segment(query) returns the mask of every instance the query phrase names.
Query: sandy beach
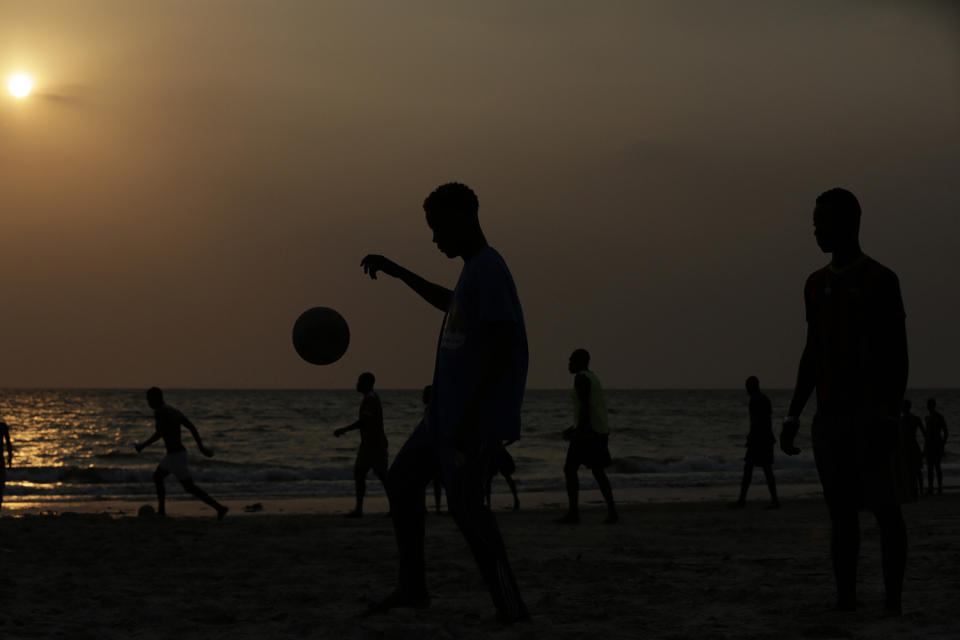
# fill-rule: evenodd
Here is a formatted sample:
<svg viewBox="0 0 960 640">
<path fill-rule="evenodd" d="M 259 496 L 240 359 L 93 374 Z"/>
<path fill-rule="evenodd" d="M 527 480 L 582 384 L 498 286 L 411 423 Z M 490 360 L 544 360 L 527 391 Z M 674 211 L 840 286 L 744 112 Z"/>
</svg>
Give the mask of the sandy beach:
<svg viewBox="0 0 960 640">
<path fill-rule="evenodd" d="M 150 519 L 86 513 L 0 517 L 0 637 L 7 639 L 44 637 L 87 638 L 586 638 L 955 638 L 960 628 L 960 495 L 950 494 L 906 506 L 911 548 L 902 619 L 880 618 L 882 594 L 877 528 L 864 513 L 859 612 L 852 614 L 831 613 L 833 589 L 827 552 L 828 523 L 821 500 L 788 501 L 780 511 L 766 512 L 756 500 L 743 511 L 729 511 L 722 503 L 680 503 L 625 506 L 621 524 L 605 527 L 599 507 L 588 508 L 580 526 L 554 525 L 557 509 L 497 513 L 533 619 L 511 627 L 500 627 L 466 546 L 449 516 L 427 516 L 428 578 L 432 594 L 431 608 L 364 617 L 366 606 L 393 586 L 395 550 L 388 516 L 374 513 L 357 522 L 337 515 L 287 514 L 232 514 L 222 522 L 197 515 Z"/>
</svg>

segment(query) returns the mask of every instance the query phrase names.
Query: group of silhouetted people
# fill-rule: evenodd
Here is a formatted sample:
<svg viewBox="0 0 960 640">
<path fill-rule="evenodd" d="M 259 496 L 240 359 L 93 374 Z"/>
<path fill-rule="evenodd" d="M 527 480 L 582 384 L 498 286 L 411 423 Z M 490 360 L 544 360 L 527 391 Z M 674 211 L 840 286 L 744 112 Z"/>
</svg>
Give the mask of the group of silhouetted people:
<svg viewBox="0 0 960 640">
<path fill-rule="evenodd" d="M 930 398 L 927 402 L 928 413 L 925 426 L 923 421 L 911 411 L 912 406 L 909 400 L 903 400 L 900 421 L 903 446 L 907 454 L 906 472 L 911 480 L 916 482 L 908 493 L 913 497 L 924 494 L 924 482 L 923 465 L 926 460 L 928 482 L 926 495 L 934 495 L 934 478 L 937 482 L 936 494 L 942 494 L 942 472 L 941 463 L 949 434 L 944 417 L 936 408 L 936 399 Z M 924 438 L 922 447 L 917 439 L 918 434 Z"/>
<path fill-rule="evenodd" d="M 444 315 L 436 351 L 432 384 L 424 391 L 425 414 L 389 465 L 382 407 L 370 372 L 360 375 L 356 388 L 363 396 L 357 421 L 334 432 L 337 436 L 357 428 L 362 438 L 353 472 L 358 492 L 353 516 L 362 516 L 366 474 L 371 470 L 385 484 L 399 555 L 398 586 L 371 609 L 378 612 L 401 606 L 424 607 L 429 603 L 424 556 L 424 490 L 432 480 L 445 487 L 449 511 L 469 545 L 502 621 L 514 622 L 529 615 L 510 567 L 496 519 L 489 507 L 490 482 L 497 472 L 506 476 L 517 509 L 519 502 L 511 476 L 515 466 L 505 446 L 519 439 L 528 360 L 526 329 L 516 286 L 504 259 L 488 244 L 479 223 L 477 196 L 465 184 L 447 183 L 434 190 L 422 203 L 435 245 L 449 258 L 462 258 L 463 268 L 453 290 L 431 282 L 380 255 L 367 255 L 360 264 L 371 279 L 383 274 L 399 279 Z M 915 493 L 924 491 L 920 457 L 927 461 L 929 493 L 942 491 L 941 459 L 949 432 L 932 398 L 924 426 L 904 400 L 908 370 L 905 312 L 896 273 L 864 254 L 859 244 L 860 204 L 851 192 L 836 187 L 818 196 L 813 211 L 814 236 L 820 248 L 831 255 L 830 263 L 809 276 L 803 290 L 807 330 L 792 398 L 780 435 L 780 449 L 790 457 L 801 453 L 794 443 L 806 403 L 815 392 L 817 402 L 811 429 L 813 453 L 831 523 L 831 555 L 839 611 L 857 608 L 857 566 L 860 547 L 859 509 L 869 508 L 879 522 L 886 614 L 899 616 L 907 550 L 906 528 L 900 506 L 908 498 L 903 479 Z M 611 465 L 607 412 L 601 382 L 589 368 L 590 353 L 579 348 L 570 355 L 568 370 L 574 377 L 574 425 L 563 433 L 569 444 L 563 471 L 569 503 L 561 523 L 578 523 L 579 467 L 590 468 L 607 505 L 606 523 L 617 523 L 618 515 L 605 469 Z M 160 513 L 164 512 L 164 479 L 173 473 L 185 489 L 215 509 L 221 519 L 228 510 L 192 482 L 179 429 L 186 426 L 204 455 L 213 456 L 185 415 L 164 403 L 162 392 L 154 386 L 146 395 L 157 420 L 155 432 L 137 451 L 162 437 L 167 453 L 154 473 Z M 734 507 L 743 507 L 755 466 L 763 470 L 771 496 L 770 508 L 780 507 L 773 472 L 772 405 L 753 375 L 747 381 L 750 423 L 740 495 Z M 8 428 L 0 422 L 11 465 L 12 450 Z M 916 442 L 917 430 L 925 437 L 922 450 Z M 5 475 L 0 471 L 0 500 Z"/>
</svg>

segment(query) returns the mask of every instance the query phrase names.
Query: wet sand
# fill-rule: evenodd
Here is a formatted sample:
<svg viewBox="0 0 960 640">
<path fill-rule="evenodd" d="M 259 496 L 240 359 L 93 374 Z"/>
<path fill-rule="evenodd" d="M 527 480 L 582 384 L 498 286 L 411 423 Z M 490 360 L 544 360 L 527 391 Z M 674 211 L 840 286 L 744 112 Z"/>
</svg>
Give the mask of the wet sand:
<svg viewBox="0 0 960 640">
<path fill-rule="evenodd" d="M 742 511 L 729 511 L 723 503 L 680 503 L 625 506 L 620 525 L 602 525 L 603 511 L 591 505 L 578 526 L 555 525 L 559 510 L 497 511 L 515 571 L 532 614 L 530 622 L 500 628 L 469 552 L 449 516 L 427 516 L 428 579 L 433 597 L 430 609 L 365 617 L 366 606 L 392 588 L 395 572 L 395 550 L 388 516 L 374 513 L 358 521 L 327 514 L 232 513 L 221 523 L 211 515 L 145 519 L 102 514 L 29 515 L 0 518 L 0 638 L 23 638 L 381 638 L 957 638 L 960 619 L 960 495 L 950 494 L 906 506 L 911 548 L 902 618 L 883 619 L 878 530 L 869 515 L 864 513 L 859 612 L 851 614 L 832 613 L 833 587 L 827 548 L 829 527 L 821 500 L 791 500 L 779 511 L 764 512 L 758 499 Z M 170 513 L 207 513 L 174 503 Z"/>
</svg>

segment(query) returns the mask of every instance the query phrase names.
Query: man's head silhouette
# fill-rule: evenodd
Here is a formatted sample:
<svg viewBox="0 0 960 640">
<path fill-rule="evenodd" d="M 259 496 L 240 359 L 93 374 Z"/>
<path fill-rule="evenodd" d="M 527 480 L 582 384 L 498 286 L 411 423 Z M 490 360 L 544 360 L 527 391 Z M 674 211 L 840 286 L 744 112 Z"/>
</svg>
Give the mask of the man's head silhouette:
<svg viewBox="0 0 960 640">
<path fill-rule="evenodd" d="M 824 252 L 829 253 L 845 250 L 857 246 L 861 213 L 860 205 L 853 193 L 843 188 L 833 188 L 817 196 L 814 212 L 815 237 L 818 245 Z"/>
<path fill-rule="evenodd" d="M 447 257 L 452 258 L 464 255 L 476 245 L 478 236 L 482 238 L 478 217 L 478 198 L 470 188 L 460 183 L 447 183 L 434 190 L 424 201 L 423 206 L 428 224 L 433 232 L 433 241 Z"/>
<path fill-rule="evenodd" d="M 568 364 L 568 372 L 575 374 L 587 369 L 589 365 L 590 355 L 587 350 L 581 348 L 575 350 L 570 356 Z"/>
</svg>

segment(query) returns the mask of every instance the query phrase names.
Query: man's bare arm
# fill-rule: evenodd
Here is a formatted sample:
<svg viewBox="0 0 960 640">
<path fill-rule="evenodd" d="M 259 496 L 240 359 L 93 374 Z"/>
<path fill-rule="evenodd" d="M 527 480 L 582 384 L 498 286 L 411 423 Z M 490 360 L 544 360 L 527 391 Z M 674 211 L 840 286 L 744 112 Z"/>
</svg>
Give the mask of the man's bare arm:
<svg viewBox="0 0 960 640">
<path fill-rule="evenodd" d="M 181 424 L 186 427 L 193 437 L 201 453 L 207 457 L 213 457 L 213 451 L 207 448 L 202 442 L 201 438 L 197 429 L 190 420 L 185 417 L 183 417 Z"/>
<path fill-rule="evenodd" d="M 138 453 L 148 446 L 152 444 L 161 438 L 159 431 L 155 431 L 147 440 L 142 443 L 138 443 L 134 445 L 136 450 Z"/>
<path fill-rule="evenodd" d="M 437 284 L 432 283 L 381 255 L 371 254 L 364 257 L 361 263 L 364 273 L 368 274 L 372 279 L 376 279 L 379 271 L 401 280 L 431 305 L 440 310 L 446 312 L 449 308 L 453 293 L 451 290 Z"/>
<path fill-rule="evenodd" d="M 361 418 L 347 426 L 339 428 L 334 431 L 334 435 L 338 437 L 350 431 L 362 428 L 365 424 L 371 421 L 371 418 L 367 416 L 361 416 Z"/>
<path fill-rule="evenodd" d="M 780 448 L 789 455 L 797 455 L 801 450 L 794 445 L 794 440 L 799 429 L 799 417 L 816 386 L 819 374 L 819 369 L 815 334 L 812 326 L 808 324 L 807 341 L 799 364 L 797 378 L 788 412 L 788 418 L 784 422 L 780 436 Z"/>
</svg>

